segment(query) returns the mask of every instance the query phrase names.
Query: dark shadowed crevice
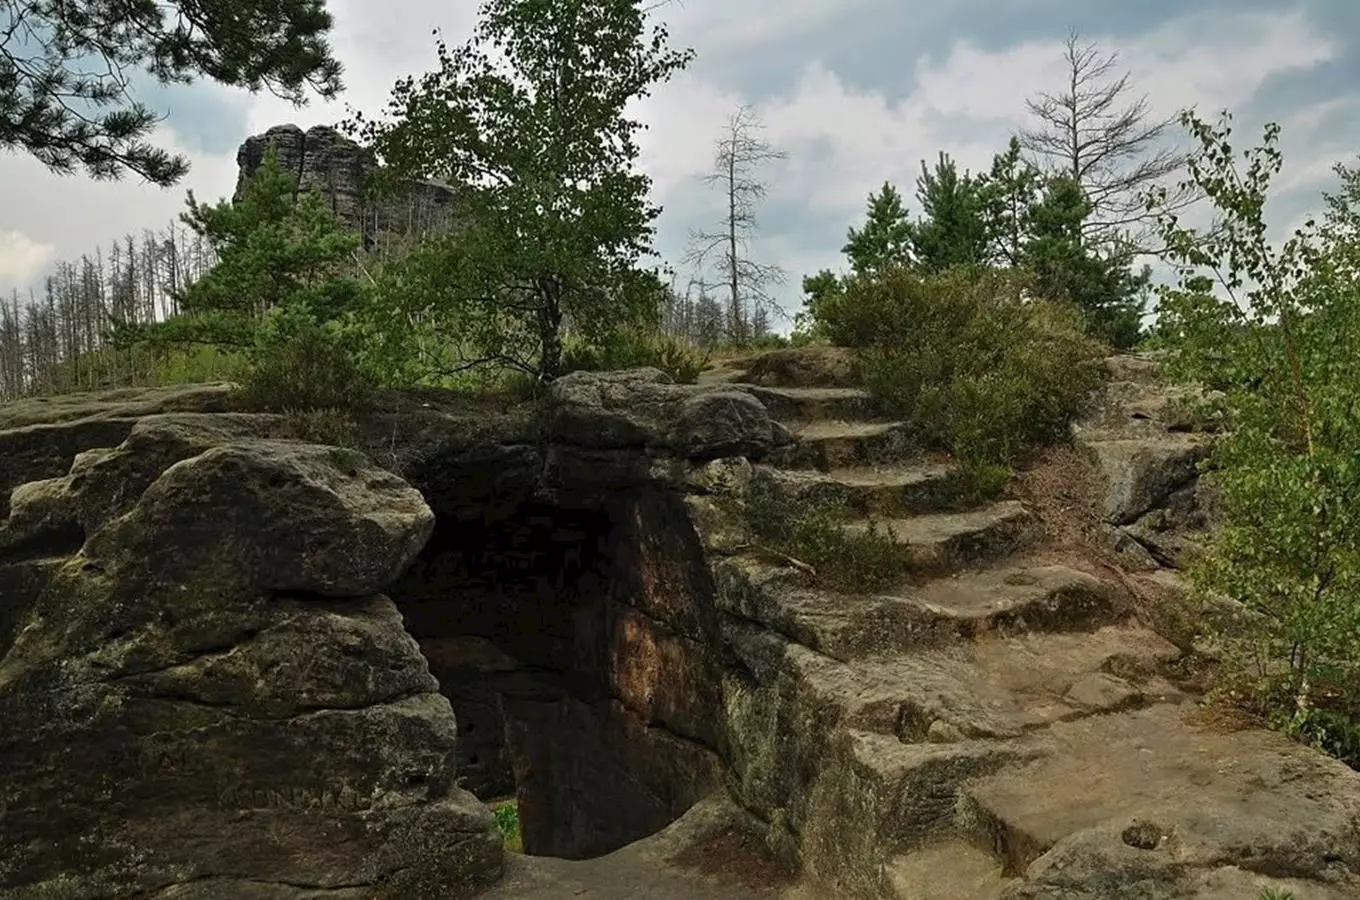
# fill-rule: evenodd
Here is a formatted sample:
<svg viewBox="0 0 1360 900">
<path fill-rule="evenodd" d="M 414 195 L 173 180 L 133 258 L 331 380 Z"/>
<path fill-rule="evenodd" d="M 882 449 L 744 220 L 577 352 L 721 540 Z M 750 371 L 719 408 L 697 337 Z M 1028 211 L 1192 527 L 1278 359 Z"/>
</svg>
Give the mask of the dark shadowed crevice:
<svg viewBox="0 0 1360 900">
<path fill-rule="evenodd" d="M 457 768 L 461 785 L 486 801 L 516 795 L 524 849 L 529 854 L 581 859 L 605 854 L 668 826 L 709 790 L 715 781 L 714 744 L 687 724 L 704 718 L 670 701 L 662 681 L 683 687 L 696 680 L 675 667 L 676 654 L 698 644 L 644 614 L 643 589 L 683 596 L 692 586 L 680 583 L 674 591 L 652 583 L 663 569 L 654 558 L 659 547 L 690 548 L 687 540 L 641 541 L 646 508 L 669 508 L 665 499 L 640 503 L 632 493 L 567 506 L 539 494 L 471 498 L 446 483 L 423 489 L 438 519 L 427 547 L 391 593 L 455 712 L 459 729 Z M 679 558 L 669 567 L 682 572 L 693 560 Z"/>
</svg>

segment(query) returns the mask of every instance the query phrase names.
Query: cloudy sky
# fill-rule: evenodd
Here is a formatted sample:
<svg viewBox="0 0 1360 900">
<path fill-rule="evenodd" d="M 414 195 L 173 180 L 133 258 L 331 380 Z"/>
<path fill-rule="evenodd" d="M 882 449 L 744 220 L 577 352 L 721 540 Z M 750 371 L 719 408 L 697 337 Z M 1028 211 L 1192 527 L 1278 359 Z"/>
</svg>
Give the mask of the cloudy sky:
<svg viewBox="0 0 1360 900">
<path fill-rule="evenodd" d="M 737 104 L 751 104 L 766 124 L 764 138 L 789 154 L 768 172 L 770 187 L 754 256 L 783 266 L 791 275 L 781 298 L 795 309 L 800 276 L 827 266 L 838 268 L 846 228 L 861 219 L 867 193 L 889 179 L 910 195 L 922 161 L 947 150 L 965 167 L 981 168 L 1025 120 L 1025 97 L 1063 87 L 1062 41 L 1070 28 L 1118 53 L 1136 88 L 1164 115 L 1192 104 L 1208 115 L 1227 107 L 1236 113 L 1240 145 L 1256 142 L 1262 122 L 1279 121 L 1286 164 L 1271 222 L 1282 229 L 1298 222 L 1332 183 L 1331 166 L 1360 154 L 1360 4 L 1352 0 L 989 0 L 677 0 L 663 9 L 675 43 L 696 48 L 696 62 L 638 108 L 647 124 L 643 160 L 663 209 L 657 249 L 678 265 L 690 229 L 713 224 L 722 213 L 718 197 L 698 181 L 711 164 L 714 140 Z M 37 285 L 55 260 L 78 257 L 126 233 L 164 227 L 182 208 L 186 188 L 205 200 L 228 195 L 234 186 L 236 148 L 244 137 L 288 121 L 307 126 L 344 119 L 347 103 L 370 114 L 380 110 L 394 80 L 433 66 L 433 28 L 455 43 L 469 35 L 473 0 L 333 0 L 336 51 L 346 68 L 347 93 L 340 101 L 297 109 L 276 99 L 204 85 L 147 91 L 142 97 L 167 115 L 158 139 L 189 154 L 194 169 L 180 187 L 164 190 L 138 182 L 94 183 L 80 176 L 56 177 L 25 155 L 0 155 L 0 293 Z"/>
</svg>

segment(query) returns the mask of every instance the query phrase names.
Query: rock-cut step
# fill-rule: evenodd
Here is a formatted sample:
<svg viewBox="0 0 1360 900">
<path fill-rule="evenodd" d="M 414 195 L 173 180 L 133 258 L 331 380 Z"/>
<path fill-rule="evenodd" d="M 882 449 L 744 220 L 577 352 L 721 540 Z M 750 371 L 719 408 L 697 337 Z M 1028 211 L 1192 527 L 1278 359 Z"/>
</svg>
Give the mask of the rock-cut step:
<svg viewBox="0 0 1360 900">
<path fill-rule="evenodd" d="M 838 469 L 875 466 L 919 458 L 920 450 L 910 436 L 905 423 L 892 421 L 876 422 L 816 421 L 791 426 L 796 442 L 773 451 L 766 459 L 767 464 L 784 469 L 815 469 L 823 472 Z"/>
<path fill-rule="evenodd" d="M 770 480 L 784 499 L 798 506 L 819 506 L 847 510 L 863 516 L 898 517 L 940 512 L 954 507 L 963 495 L 966 487 L 957 467 L 947 462 L 924 462 L 873 468 L 834 469 L 830 471 L 777 469 L 763 466 L 757 467 L 757 476 Z"/>
<path fill-rule="evenodd" d="M 731 387 L 740 389 L 756 397 L 775 419 L 785 422 L 843 421 L 870 420 L 878 418 L 883 410 L 881 402 L 870 393 L 859 388 L 827 387 L 768 387 L 734 382 Z"/>
<path fill-rule="evenodd" d="M 1009 634 L 1087 630 L 1124 619 L 1128 609 L 1128 594 L 1117 585 L 1068 566 L 1015 564 L 937 579 L 874 596 L 837 593 L 810 588 L 800 572 L 746 557 L 729 557 L 714 564 L 718 605 L 726 612 L 760 624 L 818 652 L 842 660 L 922 649 L 991 633 Z"/>
<path fill-rule="evenodd" d="M 940 513 L 910 517 L 848 523 L 845 528 L 852 533 L 863 534 L 873 529 L 891 538 L 908 554 L 910 569 L 920 573 L 941 573 L 964 566 L 986 564 L 1002 559 L 1038 542 L 1042 536 L 1042 524 L 1019 501 L 1004 501 L 966 512 Z"/>
</svg>

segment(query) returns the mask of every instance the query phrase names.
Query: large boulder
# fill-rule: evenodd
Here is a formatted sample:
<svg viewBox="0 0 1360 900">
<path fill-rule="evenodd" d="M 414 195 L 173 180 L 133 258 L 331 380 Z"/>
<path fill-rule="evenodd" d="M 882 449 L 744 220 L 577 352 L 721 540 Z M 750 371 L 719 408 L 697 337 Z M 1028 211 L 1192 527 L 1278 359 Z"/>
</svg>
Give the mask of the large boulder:
<svg viewBox="0 0 1360 900">
<path fill-rule="evenodd" d="M 94 447 L 113 447 L 122 441 L 141 417 L 173 412 L 194 413 L 219 413 L 228 409 L 230 384 L 210 384 L 152 388 L 129 388 L 111 391 L 28 398 L 0 407 L 0 519 L 8 513 L 9 492 L 23 483 L 65 475 L 78 452 Z"/>
<path fill-rule="evenodd" d="M 758 458 L 793 440 L 786 428 L 775 421 L 763 404 L 749 393 L 732 388 L 675 384 L 668 376 L 653 367 L 615 372 L 575 372 L 555 380 L 549 392 L 547 428 L 553 442 L 599 450 L 647 451 L 700 460 L 740 456 Z"/>
<path fill-rule="evenodd" d="M 460 897 L 499 877 L 503 850 L 491 812 L 454 783 L 454 715 L 394 604 L 379 592 L 410 564 L 431 533 L 434 517 L 416 490 L 354 451 L 253 436 L 270 430 L 271 418 L 168 416 L 142 421 L 118 449 L 86 451 L 68 474 L 19 489 L 0 543 L 0 576 L 42 563 L 24 588 L 25 608 L 0 631 L 0 697 L 0 896 L 19 898 L 172 897 Z M 86 539 L 74 555 L 5 562 L 45 532 L 74 528 Z"/>
</svg>

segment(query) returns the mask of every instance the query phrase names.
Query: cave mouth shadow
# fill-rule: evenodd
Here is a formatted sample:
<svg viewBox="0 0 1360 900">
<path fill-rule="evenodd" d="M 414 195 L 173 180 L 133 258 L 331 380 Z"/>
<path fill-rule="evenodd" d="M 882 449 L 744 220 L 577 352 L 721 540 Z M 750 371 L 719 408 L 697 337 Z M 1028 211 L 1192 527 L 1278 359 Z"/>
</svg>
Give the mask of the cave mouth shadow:
<svg viewBox="0 0 1360 900">
<path fill-rule="evenodd" d="M 711 788 L 711 777 L 688 757 L 699 752 L 689 741 L 662 736 L 614 695 L 614 666 L 619 585 L 637 578 L 635 557 L 628 552 L 629 530 L 617 520 L 627 514 L 608 504 L 567 508 L 536 497 L 508 507 L 436 513 L 436 528 L 420 556 L 390 592 L 454 711 L 458 725 L 457 770 L 460 785 L 487 803 L 515 796 L 524 853 L 581 860 L 603 855 L 659 831 L 683 814 Z"/>
</svg>

